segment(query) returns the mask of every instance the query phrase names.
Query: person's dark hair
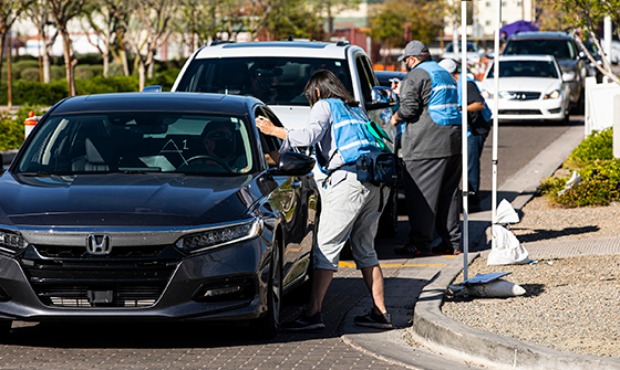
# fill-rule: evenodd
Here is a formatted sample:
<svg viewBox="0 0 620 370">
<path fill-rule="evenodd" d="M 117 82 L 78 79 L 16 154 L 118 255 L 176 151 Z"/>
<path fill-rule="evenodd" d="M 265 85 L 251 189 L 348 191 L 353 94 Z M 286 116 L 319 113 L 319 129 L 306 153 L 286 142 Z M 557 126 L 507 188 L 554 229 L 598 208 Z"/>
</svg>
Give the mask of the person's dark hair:
<svg viewBox="0 0 620 370">
<path fill-rule="evenodd" d="M 354 97 L 349 93 L 339 78 L 332 72 L 326 69 L 316 70 L 310 78 L 304 90 L 305 95 L 311 105 L 313 105 L 320 99 L 317 97 L 316 90 L 318 89 L 321 99 L 330 98 L 339 98 L 349 105 L 354 106 L 359 105 L 359 102 L 355 101 Z"/>
<path fill-rule="evenodd" d="M 432 60 L 430 53 L 426 53 L 428 54 L 417 55 L 416 57 L 420 62 L 424 62 L 427 61 Z"/>
</svg>

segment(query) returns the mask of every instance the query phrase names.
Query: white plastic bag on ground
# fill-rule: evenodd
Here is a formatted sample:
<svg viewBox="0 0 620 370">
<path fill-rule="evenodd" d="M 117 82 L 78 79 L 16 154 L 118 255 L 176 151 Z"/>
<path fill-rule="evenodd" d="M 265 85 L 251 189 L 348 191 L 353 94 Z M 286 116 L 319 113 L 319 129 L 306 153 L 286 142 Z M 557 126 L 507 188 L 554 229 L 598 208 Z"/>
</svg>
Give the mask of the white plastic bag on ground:
<svg viewBox="0 0 620 370">
<path fill-rule="evenodd" d="M 529 256 L 527 251 L 512 232 L 501 225 L 492 225 L 492 231 L 495 238 L 495 244 L 488 256 L 487 263 L 489 265 L 523 264 L 529 262 Z"/>
<path fill-rule="evenodd" d="M 497 209 L 497 223 L 493 225 L 491 230 L 495 242 L 491 251 L 488 256 L 487 263 L 489 265 L 523 264 L 530 262 L 527 250 L 521 244 L 514 234 L 503 225 L 510 223 L 516 223 L 520 221 L 518 215 L 510 203 L 503 199 Z"/>
</svg>

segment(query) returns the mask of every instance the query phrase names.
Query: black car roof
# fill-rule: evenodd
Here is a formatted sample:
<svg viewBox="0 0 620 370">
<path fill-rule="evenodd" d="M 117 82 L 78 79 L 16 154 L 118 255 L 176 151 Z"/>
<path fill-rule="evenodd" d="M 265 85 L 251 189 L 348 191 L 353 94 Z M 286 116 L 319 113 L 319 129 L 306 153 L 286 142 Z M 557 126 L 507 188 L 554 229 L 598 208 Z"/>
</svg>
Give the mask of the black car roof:
<svg viewBox="0 0 620 370">
<path fill-rule="evenodd" d="M 231 95 L 200 93 L 172 92 L 148 93 L 134 92 L 136 93 L 120 93 L 79 96 L 68 98 L 57 105 L 51 114 L 55 115 L 60 114 L 90 112 L 149 111 L 188 111 L 231 114 L 232 115 L 245 115 L 250 107 L 261 102 L 257 99 L 252 97 Z"/>
<path fill-rule="evenodd" d="M 534 31 L 530 32 L 521 32 L 513 35 L 509 38 L 516 40 L 537 39 L 572 39 L 572 36 L 569 34 L 564 32 L 548 31 Z"/>
</svg>

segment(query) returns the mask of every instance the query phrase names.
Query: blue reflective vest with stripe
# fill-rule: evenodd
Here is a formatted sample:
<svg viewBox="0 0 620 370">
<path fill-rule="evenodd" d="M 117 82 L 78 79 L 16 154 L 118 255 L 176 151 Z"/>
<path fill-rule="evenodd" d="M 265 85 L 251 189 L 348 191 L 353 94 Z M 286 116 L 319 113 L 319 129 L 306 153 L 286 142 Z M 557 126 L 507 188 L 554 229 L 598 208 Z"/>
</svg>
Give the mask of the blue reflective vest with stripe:
<svg viewBox="0 0 620 370">
<path fill-rule="evenodd" d="M 492 116 L 492 112 L 485 101 L 483 101 L 484 105 L 484 108 L 480 113 L 485 121 L 489 122 Z M 458 102 L 459 106 L 462 105 L 462 99 L 461 95 L 462 87 L 461 81 L 463 80 L 463 76 L 461 74 L 461 77 L 457 83 L 458 95 Z M 468 83 L 469 82 L 473 82 L 477 89 L 478 89 L 477 84 L 476 86 L 474 80 L 467 76 L 466 78 Z"/>
<path fill-rule="evenodd" d="M 461 116 L 459 108 L 457 87 L 453 77 L 443 68 L 433 61 L 419 63 L 415 68 L 419 68 L 427 72 L 430 77 L 432 88 L 427 108 L 432 119 L 435 123 L 444 126 L 461 125 Z"/>
<path fill-rule="evenodd" d="M 381 146 L 368 130 L 366 124 L 368 120 L 363 111 L 358 107 L 352 107 L 347 105 L 339 98 L 324 99 L 329 103 L 332 120 L 331 130 L 335 146 L 346 164 L 354 163 L 361 155 L 373 152 L 381 151 Z M 323 163 L 321 167 L 326 167 Z"/>
</svg>

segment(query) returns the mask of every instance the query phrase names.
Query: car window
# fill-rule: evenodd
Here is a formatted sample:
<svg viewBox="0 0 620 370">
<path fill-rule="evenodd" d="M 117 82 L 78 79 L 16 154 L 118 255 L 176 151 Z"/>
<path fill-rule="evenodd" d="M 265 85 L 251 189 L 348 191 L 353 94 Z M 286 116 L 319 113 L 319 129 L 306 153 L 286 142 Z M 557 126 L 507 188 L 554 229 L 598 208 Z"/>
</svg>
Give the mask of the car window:
<svg viewBox="0 0 620 370">
<path fill-rule="evenodd" d="M 358 55 L 355 60 L 363 98 L 365 99 L 363 103 L 372 101 L 372 88 L 375 84 L 374 78 L 371 66 L 366 59 L 362 55 Z"/>
<path fill-rule="evenodd" d="M 335 73 L 341 80 L 350 92 L 352 89 L 352 84 L 348 67 L 342 60 L 298 57 L 250 57 L 246 58 L 200 59 L 194 60 L 188 67 L 177 87 L 177 91 L 221 93 L 226 94 L 255 96 L 270 105 L 284 105 L 307 106 L 308 102 L 304 95 L 304 89 L 312 73 L 320 69 L 328 69 Z"/>
<path fill-rule="evenodd" d="M 67 175 L 82 173 L 139 172 L 170 172 L 209 175 L 234 175 L 250 172 L 254 166 L 252 140 L 247 124 L 243 117 L 169 112 L 122 112 L 118 113 L 57 115 L 39 123 L 41 128 L 33 139 L 17 167 L 17 172 L 40 172 Z"/>
<path fill-rule="evenodd" d="M 558 59 L 575 59 L 577 55 L 577 51 L 573 43 L 568 39 L 525 39 L 523 40 L 509 40 L 504 51 L 504 54 L 509 55 L 516 55 L 520 54 L 533 55 L 540 55 L 549 54 L 553 55 Z"/>
<path fill-rule="evenodd" d="M 269 166 L 273 167 L 277 166 L 277 162 L 276 158 L 280 148 L 282 144 L 282 140 L 274 136 L 259 133 L 262 149 L 262 153 L 265 157 Z M 283 127 L 281 123 L 275 114 L 273 114 L 270 110 L 263 107 L 258 107 L 255 113 L 255 117 L 260 115 L 265 116 L 271 120 L 276 126 Z"/>
<path fill-rule="evenodd" d="M 549 61 L 526 61 L 521 60 L 517 61 L 500 61 L 500 77 L 527 77 L 550 78 L 558 79 L 559 77 L 558 72 L 553 62 Z M 492 65 L 486 78 L 490 78 L 494 77 L 494 69 Z"/>
</svg>

